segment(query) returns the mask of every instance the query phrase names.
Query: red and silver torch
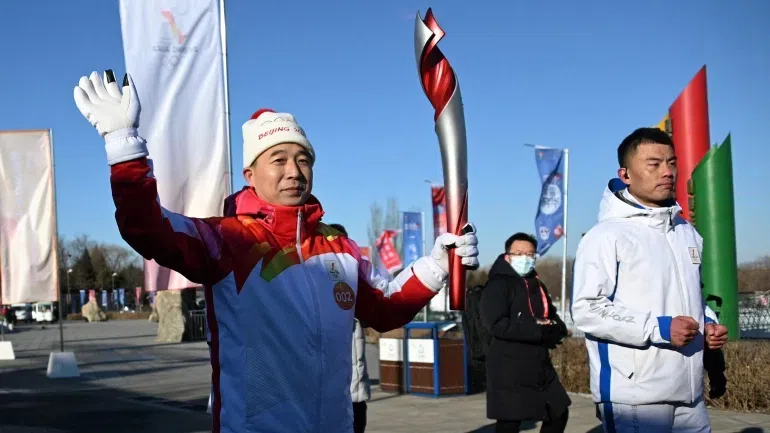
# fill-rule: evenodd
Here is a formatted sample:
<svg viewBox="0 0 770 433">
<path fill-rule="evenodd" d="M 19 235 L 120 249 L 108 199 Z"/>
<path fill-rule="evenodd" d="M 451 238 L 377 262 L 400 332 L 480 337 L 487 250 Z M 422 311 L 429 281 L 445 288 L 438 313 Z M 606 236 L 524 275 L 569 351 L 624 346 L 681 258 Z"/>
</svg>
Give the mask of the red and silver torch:
<svg viewBox="0 0 770 433">
<path fill-rule="evenodd" d="M 423 90 L 435 110 L 434 120 L 441 153 L 446 201 L 447 231 L 459 235 L 469 231 L 468 214 L 467 147 L 464 113 L 460 89 L 456 74 L 443 54 L 437 46 L 445 33 L 438 25 L 429 7 L 423 20 L 417 12 L 414 32 L 415 52 L 418 71 Z M 451 310 L 463 310 L 465 302 L 466 269 L 456 255 L 449 253 L 449 293 Z"/>
</svg>

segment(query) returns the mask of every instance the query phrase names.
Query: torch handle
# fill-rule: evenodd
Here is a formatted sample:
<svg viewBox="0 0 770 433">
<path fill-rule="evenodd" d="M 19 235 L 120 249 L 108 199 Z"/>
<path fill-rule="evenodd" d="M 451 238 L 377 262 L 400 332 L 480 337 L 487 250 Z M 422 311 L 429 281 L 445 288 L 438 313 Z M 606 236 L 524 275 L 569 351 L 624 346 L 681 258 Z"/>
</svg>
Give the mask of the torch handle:
<svg viewBox="0 0 770 433">
<path fill-rule="evenodd" d="M 449 254 L 449 284 L 450 310 L 457 311 L 463 311 L 465 307 L 466 275 L 467 268 L 462 264 L 462 260 L 453 252 Z M 462 219 L 457 226 L 461 228 L 457 234 L 458 236 L 472 232 L 472 226 Z"/>
</svg>

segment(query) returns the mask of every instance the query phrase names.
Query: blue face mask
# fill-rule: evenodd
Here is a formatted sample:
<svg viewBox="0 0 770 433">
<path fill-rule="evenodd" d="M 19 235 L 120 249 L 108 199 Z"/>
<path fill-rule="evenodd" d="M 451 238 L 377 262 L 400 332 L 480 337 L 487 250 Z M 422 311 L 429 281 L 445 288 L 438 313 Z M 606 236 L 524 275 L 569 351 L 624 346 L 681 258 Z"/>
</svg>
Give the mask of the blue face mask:
<svg viewBox="0 0 770 433">
<path fill-rule="evenodd" d="M 536 260 L 532 257 L 526 256 L 512 256 L 510 263 L 512 267 L 520 276 L 524 276 L 530 273 L 534 269 Z"/>
</svg>

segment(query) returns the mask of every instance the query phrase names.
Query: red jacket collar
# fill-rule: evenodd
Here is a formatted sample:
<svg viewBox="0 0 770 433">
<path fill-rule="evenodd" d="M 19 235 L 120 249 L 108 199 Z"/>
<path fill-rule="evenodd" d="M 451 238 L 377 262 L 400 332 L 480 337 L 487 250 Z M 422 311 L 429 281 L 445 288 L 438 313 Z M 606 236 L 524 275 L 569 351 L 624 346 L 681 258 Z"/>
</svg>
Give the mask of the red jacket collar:
<svg viewBox="0 0 770 433">
<path fill-rule="evenodd" d="M 300 212 L 302 213 L 302 226 L 301 235 L 303 240 L 308 233 L 314 233 L 324 213 L 320 202 L 312 195 L 304 205 L 298 206 L 283 206 L 273 205 L 258 197 L 253 188 L 247 187 L 233 196 L 234 206 L 228 208 L 227 200 L 225 206 L 225 215 L 247 215 L 252 216 L 262 223 L 276 238 L 295 239 L 297 235 L 298 219 Z"/>
</svg>

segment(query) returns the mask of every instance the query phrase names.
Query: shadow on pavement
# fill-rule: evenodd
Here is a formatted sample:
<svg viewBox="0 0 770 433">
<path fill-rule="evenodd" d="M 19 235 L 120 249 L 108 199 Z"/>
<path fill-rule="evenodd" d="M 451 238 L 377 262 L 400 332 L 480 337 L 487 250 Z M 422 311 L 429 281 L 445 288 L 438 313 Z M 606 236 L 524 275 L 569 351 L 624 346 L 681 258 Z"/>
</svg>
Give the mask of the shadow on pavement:
<svg viewBox="0 0 770 433">
<path fill-rule="evenodd" d="M 47 379 L 44 371 L 17 370 L 0 373 L 0 383 L 4 384 L 0 392 L 0 431 L 38 432 L 43 433 L 133 433 L 137 432 L 148 433 L 174 432 L 183 433 L 211 432 L 211 421 L 206 411 L 207 399 L 198 399 L 185 402 L 174 401 L 107 387 L 89 384 L 84 378 L 66 379 Z M 81 391 L 74 391 L 77 386 Z M 87 386 L 88 390 L 81 390 Z"/>
<path fill-rule="evenodd" d="M 492 423 L 485 426 L 466 432 L 467 433 L 495 433 L 495 423 Z M 536 429 L 537 425 L 535 422 L 526 421 L 521 424 L 520 431 L 527 431 Z"/>
</svg>

